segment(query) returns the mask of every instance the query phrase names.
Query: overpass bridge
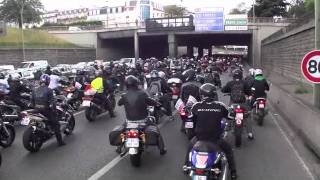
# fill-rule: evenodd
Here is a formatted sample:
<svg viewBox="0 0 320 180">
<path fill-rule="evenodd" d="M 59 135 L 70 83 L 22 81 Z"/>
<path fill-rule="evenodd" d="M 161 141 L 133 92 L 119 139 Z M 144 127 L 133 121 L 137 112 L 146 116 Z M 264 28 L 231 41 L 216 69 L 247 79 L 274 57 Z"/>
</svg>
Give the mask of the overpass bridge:
<svg viewBox="0 0 320 180">
<path fill-rule="evenodd" d="M 59 37 L 81 46 L 88 46 L 96 48 L 96 55 L 97 59 L 116 60 L 123 57 L 129 57 L 142 58 L 154 56 L 155 57 L 176 57 L 178 53 L 178 47 L 185 47 L 187 50 L 186 54 L 192 55 L 194 47 L 198 48 L 200 56 L 203 52 L 203 49 L 208 49 L 211 53 L 212 46 L 233 45 L 241 45 L 248 46 L 248 52 L 249 62 L 257 66 L 261 66 L 261 41 L 272 34 L 291 23 L 291 19 L 276 21 L 272 18 L 262 18 L 248 19 L 248 30 L 242 31 L 232 30 L 234 31 L 219 31 L 197 32 L 193 24 L 193 17 L 160 18 L 147 20 L 145 24 L 135 26 L 106 29 L 91 30 L 75 32 L 63 31 L 51 31 L 49 32 Z M 184 22 L 176 21 L 183 18 Z"/>
</svg>

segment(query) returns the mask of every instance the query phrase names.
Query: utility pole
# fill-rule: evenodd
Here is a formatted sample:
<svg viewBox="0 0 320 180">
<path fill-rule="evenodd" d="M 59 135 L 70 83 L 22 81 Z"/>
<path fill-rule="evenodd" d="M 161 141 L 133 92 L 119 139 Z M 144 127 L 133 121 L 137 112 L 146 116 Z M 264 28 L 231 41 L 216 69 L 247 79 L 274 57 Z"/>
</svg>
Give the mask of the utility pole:
<svg viewBox="0 0 320 180">
<path fill-rule="evenodd" d="M 316 50 L 320 50 L 320 0 L 315 0 L 315 48 Z M 314 106 L 318 108 L 320 108 L 320 84 L 314 84 L 313 94 L 314 96 Z"/>
<path fill-rule="evenodd" d="M 107 5 L 107 25 L 106 23 L 108 29 L 109 24 L 108 26 L 109 22 L 109 14 L 108 10 L 109 12 L 108 0 L 106 1 Z"/>
<path fill-rule="evenodd" d="M 25 1 L 23 0 L 22 3 L 20 14 L 21 24 L 22 25 L 21 30 L 22 45 L 23 57 L 23 61 L 26 61 L 25 52 L 25 46 L 24 39 L 23 24 L 24 24 L 23 17 L 24 7 Z"/>
</svg>

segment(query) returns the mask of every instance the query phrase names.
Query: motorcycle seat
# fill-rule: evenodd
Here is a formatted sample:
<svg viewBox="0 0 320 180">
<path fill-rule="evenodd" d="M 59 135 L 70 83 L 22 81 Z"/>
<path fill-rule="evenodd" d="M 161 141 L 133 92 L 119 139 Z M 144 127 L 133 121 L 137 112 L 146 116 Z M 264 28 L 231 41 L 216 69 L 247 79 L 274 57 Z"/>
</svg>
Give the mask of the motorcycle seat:
<svg viewBox="0 0 320 180">
<path fill-rule="evenodd" d="M 209 152 L 207 153 L 214 152 L 221 152 L 221 148 L 220 150 L 219 146 L 212 142 L 206 141 L 197 141 L 195 145 L 193 146 L 193 150 L 194 150 L 198 152 Z"/>
</svg>

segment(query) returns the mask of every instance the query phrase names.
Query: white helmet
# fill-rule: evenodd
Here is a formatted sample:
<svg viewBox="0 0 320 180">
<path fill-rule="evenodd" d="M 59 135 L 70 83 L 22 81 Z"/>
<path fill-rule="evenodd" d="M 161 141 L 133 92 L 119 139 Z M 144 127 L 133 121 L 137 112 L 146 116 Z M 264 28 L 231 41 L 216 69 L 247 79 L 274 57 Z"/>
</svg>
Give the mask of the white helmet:
<svg viewBox="0 0 320 180">
<path fill-rule="evenodd" d="M 20 80 L 21 76 L 21 75 L 17 73 L 15 73 L 11 74 L 11 76 L 12 80 L 16 81 Z"/>
<path fill-rule="evenodd" d="M 263 75 L 263 71 L 260 69 L 256 69 L 255 72 L 255 76 L 259 75 Z"/>
<path fill-rule="evenodd" d="M 166 74 L 162 71 L 161 71 L 157 74 L 159 74 L 159 77 L 163 79 L 164 78 Z"/>
<path fill-rule="evenodd" d="M 256 75 L 255 74 L 255 69 L 251 68 L 249 70 L 249 74 L 252 76 Z"/>
</svg>

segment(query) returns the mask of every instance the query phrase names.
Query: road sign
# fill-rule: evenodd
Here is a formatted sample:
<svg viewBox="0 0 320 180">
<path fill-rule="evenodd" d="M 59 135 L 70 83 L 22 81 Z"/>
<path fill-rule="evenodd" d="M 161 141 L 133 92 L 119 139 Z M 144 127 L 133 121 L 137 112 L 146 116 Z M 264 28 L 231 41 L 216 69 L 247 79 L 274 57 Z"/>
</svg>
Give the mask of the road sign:
<svg viewBox="0 0 320 180">
<path fill-rule="evenodd" d="M 305 55 L 305 56 L 302 61 L 301 66 L 301 71 L 302 73 L 308 81 L 319 84 L 320 82 L 320 51 L 318 50 L 314 50 L 316 51 L 312 51 Z"/>
<path fill-rule="evenodd" d="M 240 30 L 248 30 L 248 25 L 247 27 L 248 21 L 247 15 L 241 14 L 238 15 L 226 15 L 225 18 L 225 29 L 226 31 L 233 30 L 231 31 Z"/>
<path fill-rule="evenodd" d="M 224 29 L 224 9 L 222 8 L 197 8 L 195 11 L 195 17 L 194 21 L 195 27 L 195 31 L 223 31 Z"/>
</svg>

